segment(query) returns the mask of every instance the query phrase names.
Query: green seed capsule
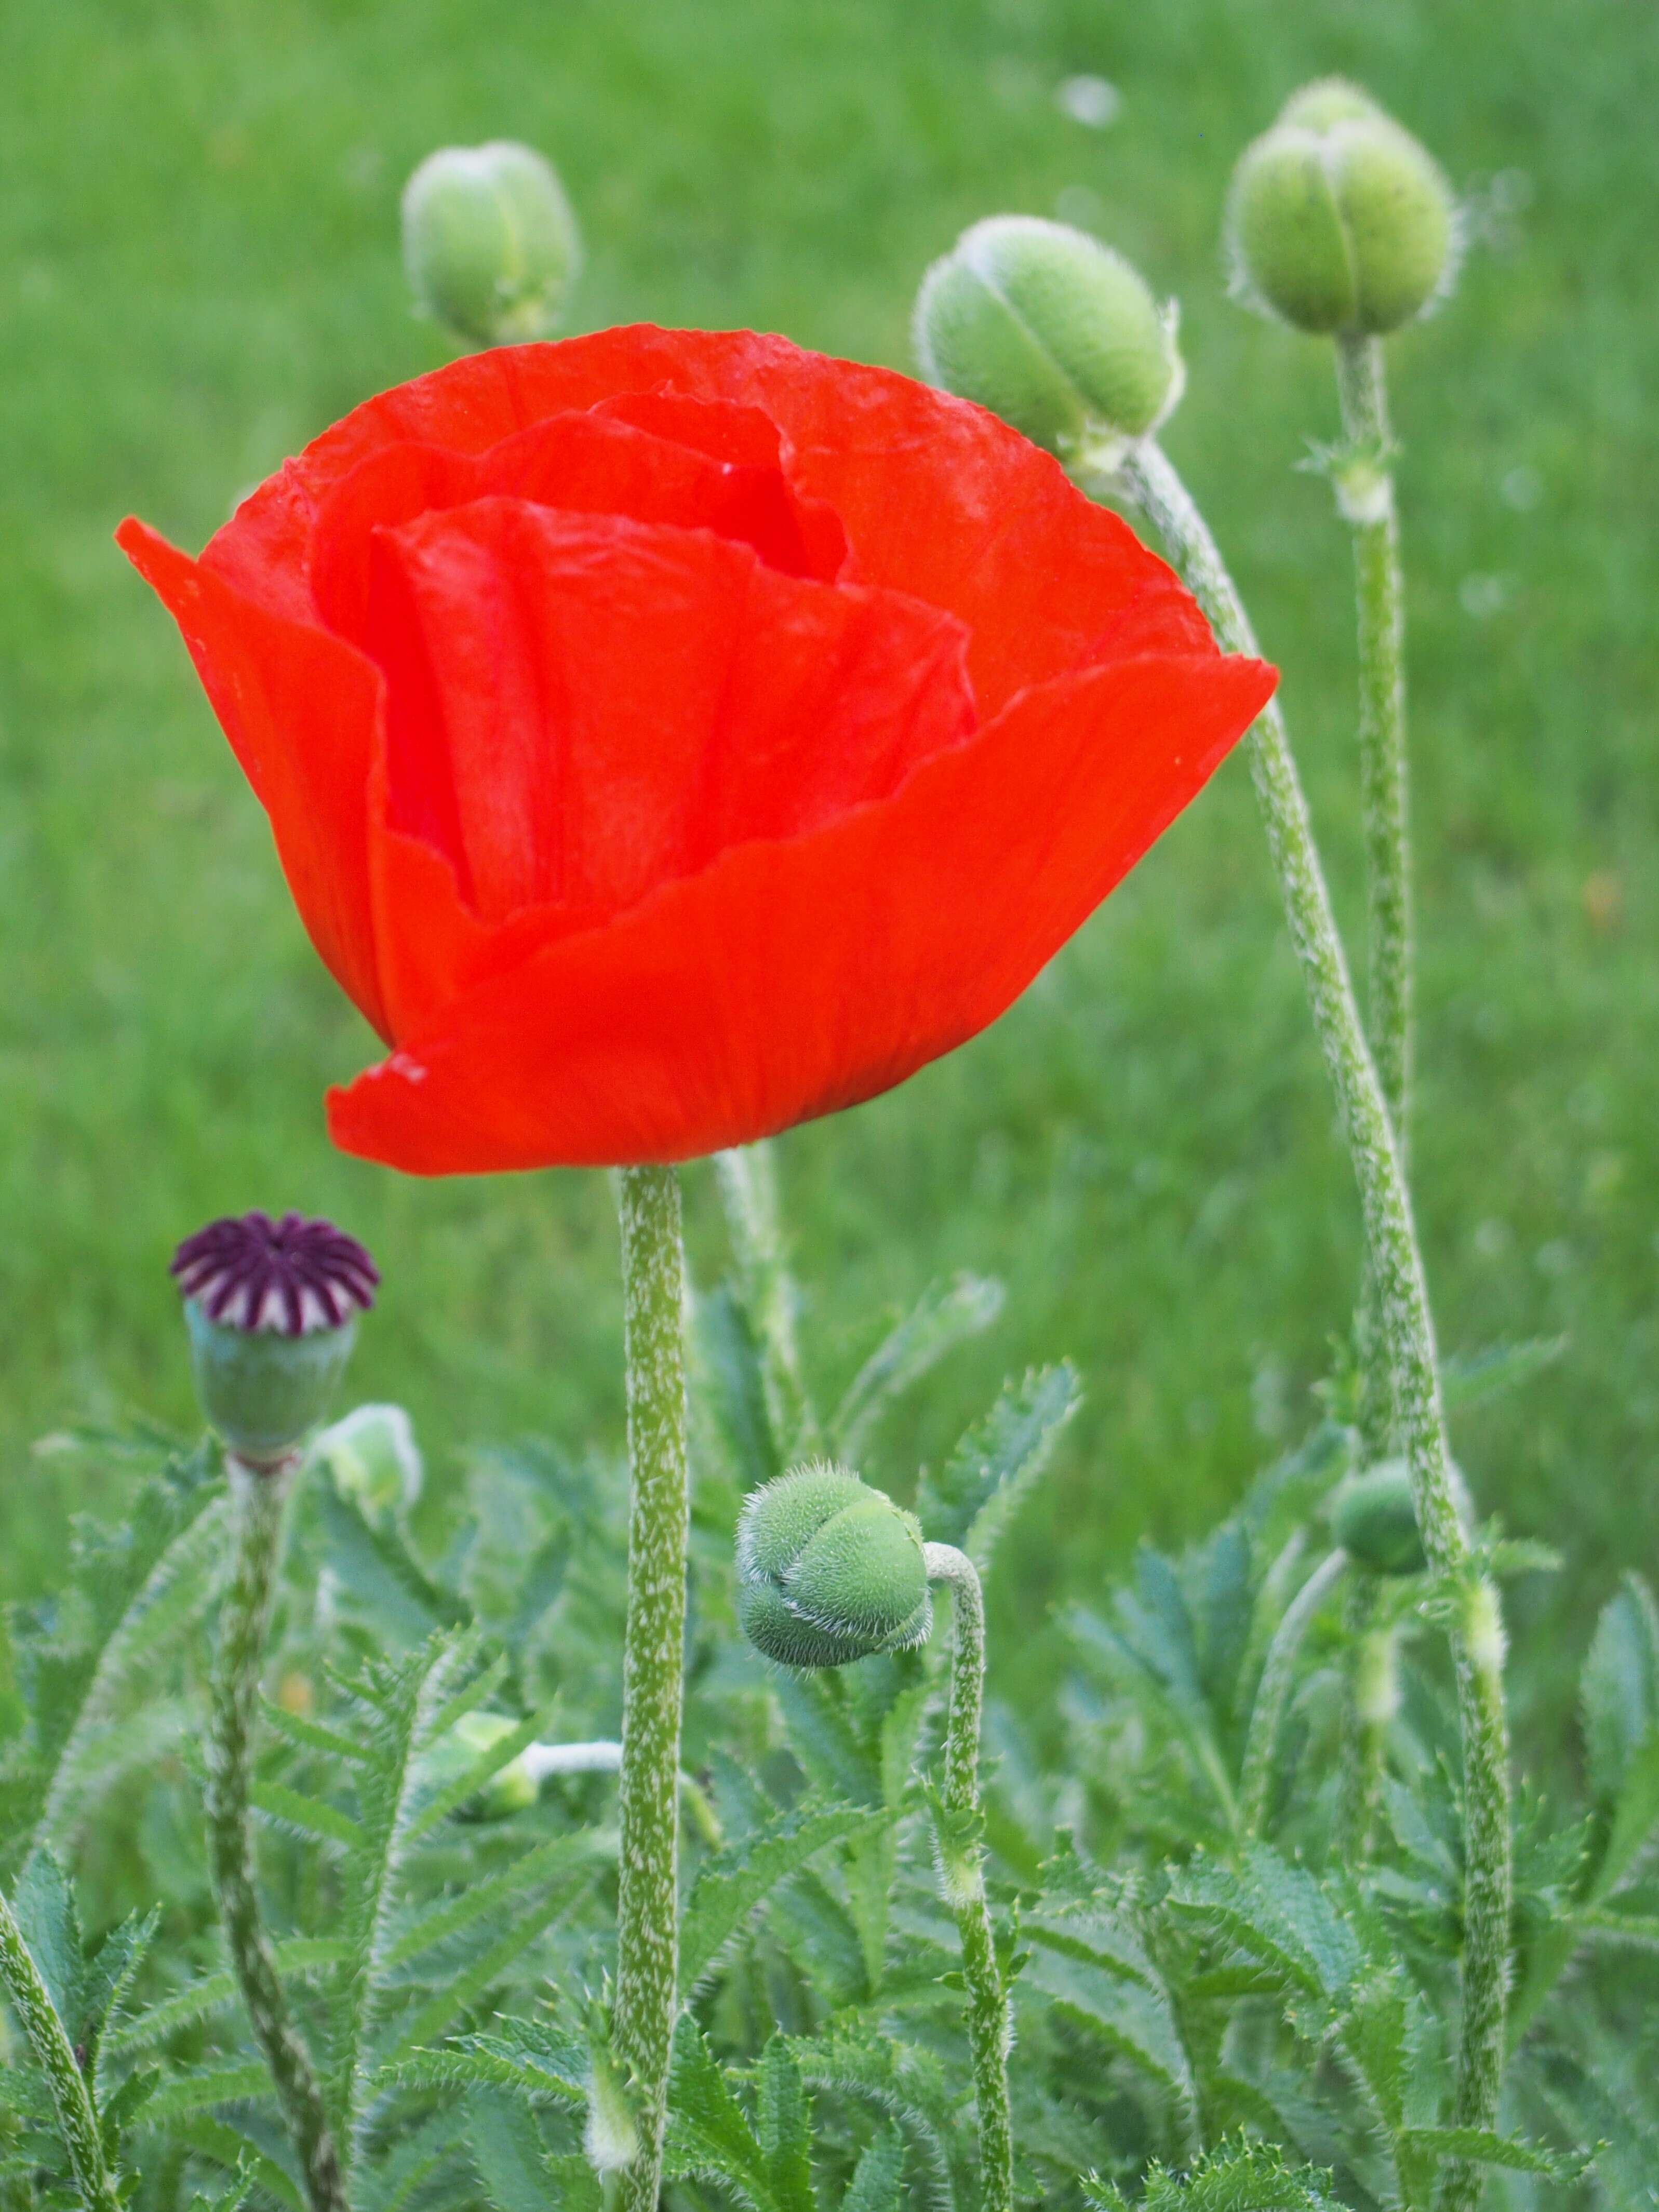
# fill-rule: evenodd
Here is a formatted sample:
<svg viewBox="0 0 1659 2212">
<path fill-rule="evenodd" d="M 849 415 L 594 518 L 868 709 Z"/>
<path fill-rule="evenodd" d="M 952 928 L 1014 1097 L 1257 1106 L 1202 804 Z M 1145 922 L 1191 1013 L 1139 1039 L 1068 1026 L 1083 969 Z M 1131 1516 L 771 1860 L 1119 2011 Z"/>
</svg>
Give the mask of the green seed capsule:
<svg viewBox="0 0 1659 2212">
<path fill-rule="evenodd" d="M 1063 457 L 1103 438 L 1139 438 L 1152 430 L 1178 400 L 1184 376 L 1170 322 L 1137 271 L 1120 255 L 1083 232 L 1037 218 L 997 216 L 973 226 L 926 274 L 917 297 L 914 326 L 915 350 L 924 373 L 937 386 L 988 407 L 1039 445 Z"/>
<path fill-rule="evenodd" d="M 1296 94 L 1271 130 L 1246 149 L 1236 170 L 1229 203 L 1226 235 L 1237 289 L 1253 303 L 1309 332 L 1385 335 L 1416 318 L 1450 280 L 1457 241 L 1454 201 L 1443 174 L 1422 146 L 1356 87 L 1329 79 Z"/>
<path fill-rule="evenodd" d="M 495 141 L 474 148 L 446 148 L 429 155 L 408 179 L 402 203 L 404 255 L 409 279 L 421 308 L 465 338 L 486 345 L 544 338 L 556 329 L 581 262 L 580 233 L 556 171 L 538 153 L 514 142 Z"/>
<path fill-rule="evenodd" d="M 920 1527 L 915 1517 L 839 1466 L 815 1464 L 795 1469 L 756 1492 L 746 1500 L 738 1529 L 738 1617 L 744 1633 L 767 1656 L 797 1668 L 827 1668 L 918 1644 L 929 1633 L 931 1613 Z"/>
</svg>

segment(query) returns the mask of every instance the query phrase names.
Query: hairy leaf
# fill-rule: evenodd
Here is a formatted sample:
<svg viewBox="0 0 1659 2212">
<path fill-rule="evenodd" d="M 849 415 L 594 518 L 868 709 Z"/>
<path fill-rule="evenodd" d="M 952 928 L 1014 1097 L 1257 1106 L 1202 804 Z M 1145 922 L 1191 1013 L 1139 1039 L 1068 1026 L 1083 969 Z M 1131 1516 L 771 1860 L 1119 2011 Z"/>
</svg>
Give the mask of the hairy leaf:
<svg viewBox="0 0 1659 2212">
<path fill-rule="evenodd" d="M 956 1346 L 991 1326 L 1001 1310 L 1005 1294 L 1000 1283 L 963 1273 L 945 1284 L 934 1284 L 870 1356 L 848 1389 L 829 1426 L 838 1455 L 856 1468 L 877 1425 L 889 1407 Z"/>
<path fill-rule="evenodd" d="M 680 1936 L 680 1980 L 683 1991 L 691 1994 L 715 1965 L 720 1953 L 775 1885 L 803 1866 L 830 1842 L 869 1836 L 887 1825 L 884 1809 L 832 1805 L 788 1813 L 710 1856 L 701 1869 L 685 1911 Z"/>
</svg>

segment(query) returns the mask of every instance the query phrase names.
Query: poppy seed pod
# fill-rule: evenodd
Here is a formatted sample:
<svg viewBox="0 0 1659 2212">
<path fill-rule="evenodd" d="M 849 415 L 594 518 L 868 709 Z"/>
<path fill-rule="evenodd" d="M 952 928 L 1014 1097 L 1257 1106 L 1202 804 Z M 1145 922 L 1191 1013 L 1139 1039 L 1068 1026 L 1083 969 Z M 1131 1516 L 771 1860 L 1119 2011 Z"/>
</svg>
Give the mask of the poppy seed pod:
<svg viewBox="0 0 1659 2212">
<path fill-rule="evenodd" d="M 1139 274 L 1121 256 L 1082 231 L 1042 219 L 1006 216 L 989 218 L 970 228 L 924 276 L 915 312 L 914 343 L 925 374 L 937 386 L 988 407 L 1035 442 L 1065 458 L 1095 441 L 1144 436 L 1155 428 L 1179 398 L 1185 376 L 1174 340 L 1171 316 L 1159 307 Z"/>
<path fill-rule="evenodd" d="M 1236 289 L 1251 303 L 1307 332 L 1386 335 L 1414 319 L 1449 283 L 1455 260 L 1456 224 L 1451 188 L 1426 150 L 1358 88 L 1338 79 L 1306 87 L 1290 101 L 1273 126 L 1246 149 L 1234 174 L 1225 228 Z"/>
<path fill-rule="evenodd" d="M 378 1273 L 365 1248 L 326 1221 L 287 1213 L 279 1221 L 257 1212 L 213 1222 L 179 1245 L 171 1267 L 183 1295 L 193 1376 L 205 1418 L 234 1453 L 255 1463 L 286 1458 L 323 1416 L 343 1372 L 354 1341 L 356 1314 L 372 1305 Z"/>
<path fill-rule="evenodd" d="M 402 201 L 403 246 L 408 278 L 422 308 L 464 337 L 487 345 L 545 338 L 556 329 L 582 258 L 579 228 L 560 180 L 550 163 L 533 149 L 512 141 L 494 141 L 475 148 L 445 148 L 429 155 L 410 175 Z"/>
<path fill-rule="evenodd" d="M 792 1470 L 749 1496 L 738 1528 L 738 1619 L 745 1636 L 767 1656 L 797 1668 L 826 1668 L 920 1644 L 930 1632 L 931 1613 L 920 1526 L 915 1516 L 841 1467 L 817 1462 Z"/>
</svg>

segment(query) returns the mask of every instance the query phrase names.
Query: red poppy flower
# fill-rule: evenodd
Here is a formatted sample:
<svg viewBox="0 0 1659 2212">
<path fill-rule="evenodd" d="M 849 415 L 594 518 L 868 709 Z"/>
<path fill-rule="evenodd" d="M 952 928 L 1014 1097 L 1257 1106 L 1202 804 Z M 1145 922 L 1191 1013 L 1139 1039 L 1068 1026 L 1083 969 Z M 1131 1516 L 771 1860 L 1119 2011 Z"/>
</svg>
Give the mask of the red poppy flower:
<svg viewBox="0 0 1659 2212">
<path fill-rule="evenodd" d="M 131 520 L 119 540 L 174 615 L 227 736 L 269 816 L 289 886 L 321 958 L 393 1051 L 328 1102 L 332 1135 L 344 1149 L 423 1173 L 685 1158 L 870 1098 L 977 1033 L 1005 1009 L 1198 790 L 1271 693 L 1270 669 L 1218 653 L 1194 601 L 1120 520 L 1083 498 L 1053 461 L 987 413 L 892 373 L 813 356 L 775 337 L 641 328 L 476 356 L 367 402 L 258 489 L 194 562 Z"/>
</svg>

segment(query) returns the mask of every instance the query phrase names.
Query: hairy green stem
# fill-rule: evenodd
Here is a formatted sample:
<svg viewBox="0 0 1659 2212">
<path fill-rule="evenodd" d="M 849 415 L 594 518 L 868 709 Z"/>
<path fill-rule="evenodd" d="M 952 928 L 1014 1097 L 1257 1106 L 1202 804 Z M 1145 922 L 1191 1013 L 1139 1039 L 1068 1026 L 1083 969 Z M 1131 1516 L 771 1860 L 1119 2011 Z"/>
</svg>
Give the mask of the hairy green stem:
<svg viewBox="0 0 1659 2212">
<path fill-rule="evenodd" d="M 1358 744 L 1363 825 L 1369 884 L 1368 1035 L 1402 1163 L 1407 1156 L 1413 998 L 1412 886 L 1405 705 L 1403 594 L 1382 343 L 1375 337 L 1344 333 L 1335 341 L 1337 380 L 1346 448 L 1333 468 L 1338 509 L 1352 531 L 1355 557 L 1359 684 Z M 1363 1376 L 1360 1427 L 1369 1459 L 1381 1458 L 1390 1449 L 1394 1415 L 1388 1347 L 1377 1313 L 1375 1280 L 1368 1269 L 1358 1328 Z"/>
<path fill-rule="evenodd" d="M 767 1415 L 782 1467 L 817 1450 L 820 1440 L 803 1379 L 796 1332 L 793 1285 L 788 1271 L 778 1203 L 775 1165 L 770 1144 L 763 1140 L 747 1147 L 728 1149 L 714 1155 L 716 1176 L 740 1288 L 750 1321 L 757 1332 Z"/>
<path fill-rule="evenodd" d="M 1288 1605 L 1269 1644 L 1249 1721 L 1241 1774 L 1240 1804 L 1244 1832 L 1253 1837 L 1263 1833 L 1268 1812 L 1276 1750 L 1294 1677 L 1295 1662 L 1308 1630 L 1347 1565 L 1346 1553 L 1339 1548 L 1327 1556 Z"/>
<path fill-rule="evenodd" d="M 624 2212 L 655 2212 L 659 2194 L 678 1974 L 678 1807 L 688 1540 L 688 1495 L 684 1334 L 684 1273 L 679 1182 L 672 1167 L 625 1168 L 617 1177 L 623 1285 L 629 1448 L 632 1475 L 623 1698 L 616 2050 L 630 2075 L 639 2131 L 640 2152 L 622 2177 Z"/>
<path fill-rule="evenodd" d="M 1474 1571 L 1453 1492 L 1433 1328 L 1410 1197 L 1386 1102 L 1363 1030 L 1278 698 L 1258 717 L 1247 741 L 1250 768 L 1314 1020 L 1338 1100 L 1357 1182 L 1384 1340 L 1389 1348 L 1398 1431 L 1410 1470 L 1416 1516 L 1431 1568 L 1439 1576 L 1464 1583 L 1470 1602 L 1452 1628 L 1464 1771 L 1466 1856 L 1462 2029 L 1455 2101 L 1456 2124 L 1489 2129 L 1496 2121 L 1509 1974 L 1511 1851 L 1507 1726 L 1501 1674 L 1502 1623 L 1495 1589 Z M 1256 653 L 1254 630 L 1211 533 L 1176 471 L 1153 439 L 1132 447 L 1119 465 L 1119 483 L 1159 529 L 1171 561 L 1198 599 L 1226 649 Z M 1442 2212 L 1468 2212 L 1480 2194 L 1480 2169 L 1462 2160 L 1448 2166 Z M 1484 1633 L 1472 1638 L 1473 1609 L 1479 1609 Z"/>
<path fill-rule="evenodd" d="M 90 2093 L 64 2027 L 9 1905 L 0 1893 L 0 1978 L 46 2080 L 58 2118 L 59 2130 L 85 2212 L 120 2212 L 122 2198 L 110 2173 Z"/>
<path fill-rule="evenodd" d="M 1350 1647 L 1344 1704 L 1337 1797 L 1333 1827 L 1333 1856 L 1341 1863 L 1368 1858 L 1385 1765 L 1388 1732 L 1399 1708 L 1398 1632 L 1391 1623 L 1377 1621 L 1381 1584 L 1376 1574 L 1356 1572 L 1349 1591 L 1345 1625 Z"/>
<path fill-rule="evenodd" d="M 258 1466 L 228 1455 L 235 1534 L 234 1565 L 221 1612 L 205 1760 L 205 1799 L 210 1868 L 231 1962 L 297 2154 L 311 2212 L 344 2212 L 347 2193 L 315 2067 L 289 2010 L 258 1903 L 249 1812 L 252 1740 L 287 1497 L 295 1459 Z"/>
<path fill-rule="evenodd" d="M 977 1571 L 967 1555 L 950 1545 L 929 1543 L 923 1547 L 928 1579 L 947 1582 L 953 1593 L 954 1655 L 945 1751 L 944 1817 L 936 1823 L 941 1889 L 958 1929 L 968 2002 L 968 2026 L 979 2127 L 983 2212 L 1012 2212 L 1012 2142 L 1008 2075 L 1012 2019 L 995 1951 L 979 1840 L 978 1773 L 985 1657 L 985 1621 L 982 1591 Z"/>
</svg>

